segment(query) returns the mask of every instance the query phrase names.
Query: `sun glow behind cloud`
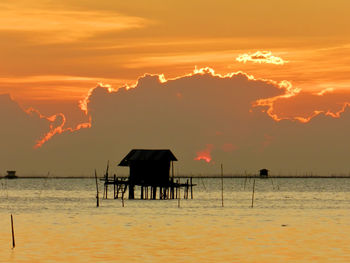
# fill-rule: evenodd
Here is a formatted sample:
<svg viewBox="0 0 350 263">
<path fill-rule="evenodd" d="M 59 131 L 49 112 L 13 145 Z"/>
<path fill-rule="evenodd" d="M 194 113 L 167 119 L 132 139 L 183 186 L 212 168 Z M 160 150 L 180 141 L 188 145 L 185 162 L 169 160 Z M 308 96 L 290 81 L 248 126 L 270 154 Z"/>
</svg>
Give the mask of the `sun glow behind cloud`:
<svg viewBox="0 0 350 263">
<path fill-rule="evenodd" d="M 71 127 L 67 127 L 69 128 L 64 127 L 66 123 L 66 118 L 64 114 L 60 113 L 59 113 L 49 116 L 42 115 L 39 111 L 33 108 L 29 108 L 25 111 L 30 115 L 36 115 L 41 119 L 45 119 L 50 123 L 49 128 L 50 130 L 46 133 L 38 140 L 34 146 L 35 149 L 43 146 L 43 144 L 50 140 L 54 135 L 60 134 L 64 132 L 72 132 L 80 130 L 80 129 L 89 128 L 91 127 L 91 119 L 89 119 L 89 122 L 84 123 L 80 123 L 73 128 Z"/>
<path fill-rule="evenodd" d="M 96 87 L 95 88 L 91 88 L 83 99 L 79 100 L 79 107 L 87 116 L 88 114 L 88 104 L 90 100 L 90 96 L 91 96 L 93 91 L 94 91 Z M 114 90 L 111 85 L 102 83 L 98 83 L 97 86 L 97 88 L 102 88 L 106 89 L 109 93 L 113 92 Z"/>
<path fill-rule="evenodd" d="M 214 146 L 213 144 L 207 144 L 205 149 L 197 152 L 197 156 L 193 159 L 197 161 L 198 161 L 202 160 L 206 162 L 206 163 L 210 163 L 212 161 L 211 152 Z"/>
<path fill-rule="evenodd" d="M 241 54 L 235 59 L 239 62 L 244 62 L 242 63 L 250 62 L 262 64 L 262 63 L 279 65 L 283 65 L 288 62 L 279 57 L 272 55 L 272 52 L 270 51 L 258 51 L 252 54 Z"/>
</svg>

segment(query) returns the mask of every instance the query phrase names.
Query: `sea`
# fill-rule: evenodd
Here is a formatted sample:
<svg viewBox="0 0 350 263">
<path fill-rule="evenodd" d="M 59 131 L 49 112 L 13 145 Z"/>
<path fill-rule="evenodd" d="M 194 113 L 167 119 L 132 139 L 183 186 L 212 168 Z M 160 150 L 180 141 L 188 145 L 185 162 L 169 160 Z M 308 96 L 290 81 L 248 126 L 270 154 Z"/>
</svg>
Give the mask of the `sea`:
<svg viewBox="0 0 350 263">
<path fill-rule="evenodd" d="M 108 199 L 100 199 L 100 206 L 96 207 L 96 187 L 94 178 L 30 178 L 12 180 L 0 178 L 0 262 L 163 262 L 284 262 L 350 262 L 350 178 L 271 178 L 267 179 L 235 178 L 194 178 L 193 199 L 184 199 L 184 191 L 179 195 L 181 200 L 127 200 L 113 199 L 113 187 L 109 188 Z M 16 247 L 12 248 L 11 214 L 12 214 Z M 103 182 L 99 182 L 100 195 L 102 198 Z M 135 197 L 140 195 L 136 190 Z"/>
</svg>

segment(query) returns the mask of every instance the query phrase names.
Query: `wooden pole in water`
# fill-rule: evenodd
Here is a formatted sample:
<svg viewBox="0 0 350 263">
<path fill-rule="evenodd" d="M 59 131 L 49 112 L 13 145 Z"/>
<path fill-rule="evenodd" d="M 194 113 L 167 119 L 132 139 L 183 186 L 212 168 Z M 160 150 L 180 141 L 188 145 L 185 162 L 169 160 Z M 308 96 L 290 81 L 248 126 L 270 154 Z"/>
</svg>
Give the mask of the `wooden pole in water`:
<svg viewBox="0 0 350 263">
<path fill-rule="evenodd" d="M 191 187 L 190 185 L 191 189 L 191 199 L 193 199 L 193 187 L 192 178 L 191 176 L 190 181 Z"/>
<path fill-rule="evenodd" d="M 121 197 L 122 201 L 122 207 L 124 207 L 124 191 L 122 191 L 122 199 Z"/>
<path fill-rule="evenodd" d="M 11 213 L 11 222 L 12 236 L 12 249 L 16 248 L 15 247 L 15 243 L 14 228 L 13 220 L 13 216 Z"/>
<path fill-rule="evenodd" d="M 251 208 L 253 208 L 254 203 L 254 199 L 255 187 L 255 180 L 254 178 L 253 185 L 252 199 L 252 200 Z"/>
<path fill-rule="evenodd" d="M 271 181 L 273 190 L 275 190 L 274 183 L 273 184 L 273 179 L 271 177 Z"/>
<path fill-rule="evenodd" d="M 116 174 L 114 174 L 114 183 L 113 181 L 114 189 L 114 193 L 113 198 L 116 199 Z"/>
<path fill-rule="evenodd" d="M 175 198 L 174 187 L 174 164 L 172 160 L 171 163 L 172 172 L 171 179 L 171 199 L 174 199 Z M 176 193 L 177 195 L 177 190 L 175 187 Z"/>
<path fill-rule="evenodd" d="M 244 187 L 244 191 L 246 187 L 247 178 L 247 174 L 245 170 L 245 176 Z"/>
<path fill-rule="evenodd" d="M 174 198 L 178 199 L 178 185 L 176 187 L 176 197 Z M 179 180 L 176 180 L 176 184 L 180 184 L 179 183 Z"/>
<path fill-rule="evenodd" d="M 224 194 L 223 179 L 223 164 L 221 164 L 221 185 L 222 199 L 222 207 L 224 207 Z"/>
<path fill-rule="evenodd" d="M 97 207 L 99 207 L 99 195 L 98 186 L 97 173 L 95 168 L 95 174 L 96 188 L 97 193 L 96 196 L 97 203 Z"/>
<path fill-rule="evenodd" d="M 107 166 L 105 176 L 105 198 L 108 199 L 108 182 L 109 180 L 108 175 L 109 165 L 109 161 L 108 159 Z"/>
</svg>

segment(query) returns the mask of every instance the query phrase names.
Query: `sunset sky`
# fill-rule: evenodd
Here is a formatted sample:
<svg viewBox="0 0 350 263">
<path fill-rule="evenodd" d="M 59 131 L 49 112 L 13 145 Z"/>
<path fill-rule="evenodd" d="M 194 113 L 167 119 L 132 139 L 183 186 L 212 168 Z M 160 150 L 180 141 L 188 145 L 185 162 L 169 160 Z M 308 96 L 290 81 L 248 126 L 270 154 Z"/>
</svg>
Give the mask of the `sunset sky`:
<svg viewBox="0 0 350 263">
<path fill-rule="evenodd" d="M 190 1 L 133 0 L 129 1 L 50 0 L 2 0 L 0 4 L 0 119 L 4 128 L 0 133 L 0 175 L 8 169 L 16 169 L 27 174 L 40 174 L 50 170 L 60 174 L 88 174 L 93 167 L 102 167 L 108 159 L 117 163 L 131 148 L 171 148 L 180 161 L 178 165 L 180 172 L 213 173 L 221 162 L 227 163 L 228 173 L 251 171 L 267 166 L 277 173 L 315 172 L 322 173 L 348 173 L 350 169 L 345 154 L 350 145 L 346 135 L 350 130 L 348 106 L 350 102 L 350 25 L 349 14 L 350 2 L 345 0 L 304 0 Z M 175 128 L 158 133 L 162 125 Z M 282 161 L 281 153 L 289 152 Z M 291 143 L 299 138 L 299 144 Z M 186 101 L 179 105 L 176 100 Z"/>
</svg>

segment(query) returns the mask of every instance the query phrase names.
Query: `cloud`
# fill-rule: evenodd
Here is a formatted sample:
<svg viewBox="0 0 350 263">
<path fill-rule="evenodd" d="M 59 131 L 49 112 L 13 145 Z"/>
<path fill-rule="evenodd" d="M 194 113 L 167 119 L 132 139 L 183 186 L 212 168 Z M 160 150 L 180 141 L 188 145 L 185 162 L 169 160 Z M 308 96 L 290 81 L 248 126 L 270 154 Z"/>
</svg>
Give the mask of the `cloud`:
<svg viewBox="0 0 350 263">
<path fill-rule="evenodd" d="M 171 148 L 178 158 L 183 171 L 197 171 L 203 173 L 215 173 L 217 167 L 211 164 L 224 163 L 226 168 L 254 171 L 266 166 L 284 173 L 296 173 L 294 170 L 328 172 L 331 166 L 335 171 L 345 168 L 342 156 L 346 151 L 345 145 L 332 150 L 332 145 L 341 143 L 326 139 L 335 132 L 323 127 L 339 119 L 338 125 L 345 125 L 339 140 L 344 140 L 346 131 L 350 131 L 350 125 L 345 124 L 348 116 L 345 106 L 344 118 L 336 119 L 325 111 L 317 116 L 306 110 L 302 116 L 315 117 L 307 125 L 294 116 L 284 116 L 282 109 L 277 111 L 279 104 L 299 107 L 298 99 L 305 95 L 302 91 L 287 81 L 277 82 L 265 79 L 256 79 L 250 75 L 240 72 L 221 75 L 208 68 L 199 68 L 191 74 L 167 80 L 164 76 L 147 74 L 140 78 L 135 85 L 111 91 L 110 87 L 98 87 L 91 92 L 87 106 L 92 119 L 91 133 L 103 133 L 108 143 L 99 142 L 107 148 L 111 145 L 115 145 L 115 153 L 120 156 L 132 148 Z M 327 163 L 327 165 L 319 164 L 319 160 L 327 160 L 331 158 L 330 153 L 340 155 L 339 159 Z M 316 98 L 327 100 L 332 93 L 324 93 L 322 97 L 311 93 L 310 99 Z M 321 101 L 316 101 L 310 108 L 319 109 Z M 322 106 L 325 108 L 333 104 L 338 105 L 335 100 Z M 281 120 L 276 122 L 274 115 Z M 317 148 L 324 149 L 321 154 Z M 205 160 L 200 162 L 195 160 Z"/>
<path fill-rule="evenodd" d="M 50 116 L 46 116 L 42 114 L 37 110 L 33 108 L 23 109 L 7 94 L 0 94 L 0 100 L 1 106 L 0 110 L 1 116 L 0 116 L 3 126 L 2 130 L 3 132 L 3 138 L 9 138 L 20 141 L 23 137 L 28 139 L 29 134 L 31 139 L 26 141 L 24 145 L 28 146 L 31 145 L 31 148 L 37 148 L 41 146 L 55 135 L 65 132 L 73 132 L 85 128 L 90 128 L 91 124 L 90 121 L 77 124 L 74 128 L 70 127 L 66 127 L 66 116 L 62 113 L 58 113 Z"/>
<path fill-rule="evenodd" d="M 76 104 L 79 100 L 83 101 L 86 96 L 86 91 L 88 91 L 90 87 L 95 87 L 96 83 L 110 83 L 117 86 L 126 82 L 126 80 L 119 80 L 114 78 L 90 77 L 84 77 L 64 75 L 43 75 L 41 76 L 22 76 L 0 77 L 0 93 L 9 93 L 19 102 L 27 102 L 24 104 L 29 104 L 29 107 L 33 107 L 37 108 L 36 105 L 44 103 L 52 104 L 55 101 L 60 103 L 61 105 L 69 101 Z M 59 104 L 56 108 L 60 108 Z"/>
<path fill-rule="evenodd" d="M 148 20 L 140 17 L 130 16 L 104 11 L 90 11 L 64 10 L 49 8 L 42 9 L 40 8 L 32 8 L 10 4 L 0 10 L 0 31 L 28 32 L 37 33 L 32 40 L 39 41 L 40 43 L 55 42 L 70 42 L 93 36 L 98 33 L 121 31 L 136 28 L 141 28 L 150 23 Z"/>
<path fill-rule="evenodd" d="M 194 160 L 198 161 L 202 160 L 208 163 L 210 163 L 212 159 L 211 154 L 211 152 L 214 146 L 213 144 L 207 144 L 205 149 L 197 152 L 195 157 Z"/>
<path fill-rule="evenodd" d="M 334 91 L 334 88 L 328 88 L 324 89 L 314 94 L 321 96 L 322 96 L 327 93 L 330 93 Z"/>
<path fill-rule="evenodd" d="M 267 113 L 274 119 L 278 121 L 285 119 L 292 120 L 296 120 L 304 123 L 309 122 L 318 115 L 321 114 L 335 118 L 340 118 L 341 114 L 345 111 L 350 102 L 350 93 L 342 90 L 336 90 L 332 88 L 328 88 L 317 92 L 307 92 L 303 91 L 298 93 L 291 97 L 286 98 L 280 97 L 270 100 L 270 103 L 266 103 L 268 107 Z"/>
<path fill-rule="evenodd" d="M 262 64 L 262 63 L 279 65 L 283 65 L 288 62 L 279 57 L 272 55 L 272 52 L 270 51 L 258 51 L 252 54 L 241 54 L 235 59 L 239 62 L 244 62 L 242 63 L 250 62 Z"/>
<path fill-rule="evenodd" d="M 66 132 L 74 132 L 79 130 L 82 129 L 90 128 L 91 126 L 91 120 L 88 121 L 90 122 L 83 122 L 76 125 L 76 127 L 65 127 L 66 123 L 66 118 L 64 114 L 62 113 L 55 114 L 51 116 L 48 117 L 43 115 L 38 111 L 32 108 L 29 108 L 26 112 L 31 115 L 35 114 L 41 119 L 48 121 L 50 129 L 48 132 L 47 132 L 37 140 L 35 146 L 34 144 L 34 148 L 38 148 L 43 146 L 43 144 L 50 140 L 53 136 Z"/>
<path fill-rule="evenodd" d="M 13 165 L 15 169 L 26 172 L 39 170 L 45 175 L 49 169 L 53 175 L 91 175 L 95 168 L 104 168 L 107 160 L 111 161 L 111 173 L 126 174 L 128 171 L 116 166 L 122 157 L 133 148 L 170 148 L 179 160 L 176 170 L 181 174 L 216 174 L 219 170 L 218 164 L 223 163 L 225 167 L 225 173 L 246 172 L 254 173 L 263 167 L 269 168 L 273 173 L 294 174 L 298 172 L 310 172 L 327 174 L 329 172 L 346 172 L 348 167 L 347 152 L 350 145 L 347 138 L 350 131 L 350 113 L 346 103 L 350 97 L 345 97 L 336 90 L 319 95 L 301 91 L 286 81 L 276 82 L 266 79 L 257 79 L 243 72 L 237 72 L 224 75 L 217 74 L 211 68 L 200 68 L 189 74 L 170 79 L 162 75 L 144 74 L 134 85 L 119 87 L 112 87 L 100 84 L 89 92 L 83 102 L 85 113 L 89 121 L 86 125 L 66 127 L 64 115 L 58 114 L 44 116 L 33 110 L 29 114 L 25 112 L 13 101 L 8 98 L 1 105 L 1 122 L 3 127 L 0 139 L 1 145 L 10 152 L 0 152 L 1 168 Z M 304 124 L 295 117 L 314 117 Z M 42 143 L 40 148 L 32 149 L 38 140 Z M 323 111 L 316 115 L 312 115 L 314 110 Z M 297 105 L 310 106 L 303 109 Z M 295 115 L 291 115 L 294 106 Z M 274 115 L 280 119 L 276 122 Z"/>
<path fill-rule="evenodd" d="M 107 148 L 114 144 L 120 155 L 132 148 L 170 148 L 180 155 L 179 159 L 189 167 L 198 167 L 195 169 L 206 169 L 201 161 L 195 164 L 194 160 L 217 161 L 220 154 L 225 153 L 233 154 L 238 149 L 244 149 L 242 136 L 246 138 L 254 136 L 250 143 L 260 145 L 266 140 L 264 135 L 253 135 L 259 126 L 259 122 L 264 119 L 268 122 L 275 122 L 268 116 L 253 108 L 254 102 L 259 99 L 280 96 L 289 93 L 289 86 L 284 83 L 277 83 L 270 80 L 260 80 L 241 72 L 232 73 L 225 75 L 216 74 L 212 68 L 199 68 L 191 74 L 171 79 L 167 79 L 161 75 L 146 74 L 138 80 L 135 85 L 114 90 L 107 86 L 100 85 L 89 92 L 89 96 L 85 100 L 86 109 L 92 120 L 92 126 L 89 132 L 97 134 L 101 132 L 108 143 L 98 140 Z M 204 151 L 203 145 L 209 145 Z"/>
<path fill-rule="evenodd" d="M 49 128 L 47 121 L 38 117 L 37 115 L 29 115 L 7 94 L 0 94 L 0 121 L 1 125 L 0 134 L 0 147 L 2 150 L 0 154 L 0 165 L 1 169 L 15 169 L 20 166 L 24 167 L 28 167 L 33 160 L 31 158 L 34 150 L 33 147 L 39 135 L 46 132 Z"/>
<path fill-rule="evenodd" d="M 229 63 L 232 58 L 232 50 L 224 51 L 206 52 L 194 51 L 190 50 L 190 51 L 180 53 L 172 54 L 168 54 L 170 53 L 156 55 L 153 53 L 144 55 L 135 59 L 132 59 L 124 66 L 131 69 L 143 68 L 156 67 L 160 67 L 172 65 L 180 65 L 189 64 L 192 68 L 193 63 L 200 63 L 205 64 L 210 62 L 212 63 L 225 62 Z M 197 46 L 202 44 L 204 42 L 198 41 Z"/>
</svg>

